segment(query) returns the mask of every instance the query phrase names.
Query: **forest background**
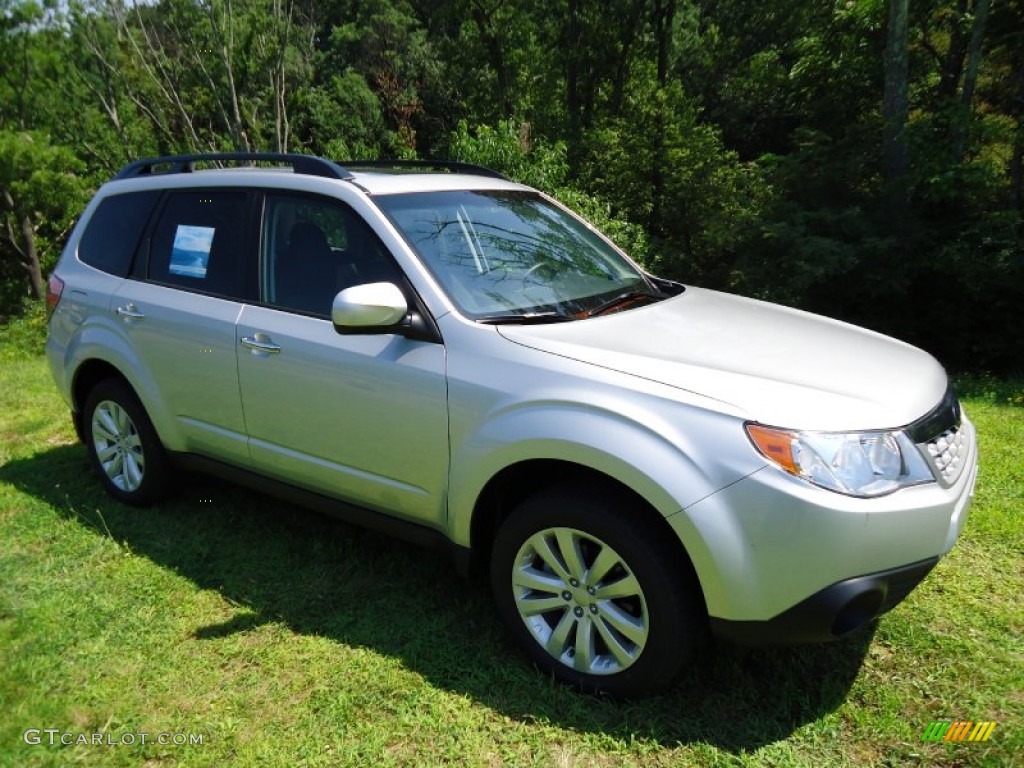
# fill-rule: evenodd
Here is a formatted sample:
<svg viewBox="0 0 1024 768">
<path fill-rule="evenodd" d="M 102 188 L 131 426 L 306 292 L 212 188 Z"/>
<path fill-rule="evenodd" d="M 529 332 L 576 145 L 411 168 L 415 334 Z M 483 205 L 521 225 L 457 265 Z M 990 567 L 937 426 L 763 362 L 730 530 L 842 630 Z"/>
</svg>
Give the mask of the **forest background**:
<svg viewBox="0 0 1024 768">
<path fill-rule="evenodd" d="M 141 156 L 229 150 L 316 153 L 333 159 L 442 158 L 479 162 L 547 191 L 581 212 L 647 268 L 666 277 L 778 302 L 849 320 L 925 347 L 953 370 L 1020 375 L 1024 358 L 1024 4 L 1017 0 L 596 0 L 305 0 L 166 0 L 147 4 L 0 1 L 0 324 L 41 316 L 46 276 L 90 194 L 126 163 Z"/>
</svg>

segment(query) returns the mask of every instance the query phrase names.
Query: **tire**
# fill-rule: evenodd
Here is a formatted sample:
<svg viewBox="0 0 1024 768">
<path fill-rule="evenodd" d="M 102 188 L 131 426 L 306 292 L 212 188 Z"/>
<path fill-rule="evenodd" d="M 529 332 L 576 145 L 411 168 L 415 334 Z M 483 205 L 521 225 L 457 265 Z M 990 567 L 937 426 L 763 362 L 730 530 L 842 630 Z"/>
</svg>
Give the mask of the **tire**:
<svg viewBox="0 0 1024 768">
<path fill-rule="evenodd" d="M 170 480 L 170 464 L 165 451 L 142 405 L 130 387 L 122 380 L 111 378 L 99 382 L 88 394 L 82 416 L 83 437 L 93 467 L 111 496 L 124 503 L 136 506 L 150 505 L 162 496 Z"/>
<path fill-rule="evenodd" d="M 560 680 L 587 692 L 626 698 L 649 695 L 667 687 L 707 637 L 707 618 L 699 588 L 688 562 L 681 562 L 678 550 L 648 527 L 642 502 L 616 489 L 585 489 L 579 486 L 560 486 L 539 492 L 519 505 L 499 529 L 491 556 L 491 583 L 500 616 L 534 663 Z"/>
</svg>

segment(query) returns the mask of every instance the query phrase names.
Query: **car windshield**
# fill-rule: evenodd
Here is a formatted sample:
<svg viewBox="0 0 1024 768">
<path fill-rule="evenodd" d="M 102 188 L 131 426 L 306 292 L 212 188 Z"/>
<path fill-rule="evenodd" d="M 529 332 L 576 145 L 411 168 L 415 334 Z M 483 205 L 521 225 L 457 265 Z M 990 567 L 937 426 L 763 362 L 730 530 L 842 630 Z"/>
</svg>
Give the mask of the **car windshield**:
<svg viewBox="0 0 1024 768">
<path fill-rule="evenodd" d="M 543 322 L 582 316 L 629 299 L 657 295 L 643 275 L 588 225 L 535 193 L 514 191 L 456 191 L 386 195 L 375 199 L 463 313 L 474 319 L 496 321 L 517 319 Z"/>
</svg>

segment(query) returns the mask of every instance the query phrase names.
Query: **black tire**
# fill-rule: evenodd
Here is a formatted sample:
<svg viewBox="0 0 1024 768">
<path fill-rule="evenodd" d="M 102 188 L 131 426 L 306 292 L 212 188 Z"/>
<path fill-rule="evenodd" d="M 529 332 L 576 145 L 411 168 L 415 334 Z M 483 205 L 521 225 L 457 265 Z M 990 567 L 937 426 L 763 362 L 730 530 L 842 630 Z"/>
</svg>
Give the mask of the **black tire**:
<svg viewBox="0 0 1024 768">
<path fill-rule="evenodd" d="M 93 387 L 86 398 L 82 416 L 82 430 L 91 465 L 112 497 L 124 503 L 136 506 L 149 505 L 161 498 L 169 484 L 171 469 L 167 455 L 144 408 L 128 384 L 119 379 L 111 378 L 101 381 Z"/>
<path fill-rule="evenodd" d="M 707 617 L 699 587 L 689 565 L 672 542 L 654 532 L 641 501 L 618 489 L 569 485 L 545 489 L 521 503 L 498 530 L 491 556 L 491 583 L 500 616 L 533 662 L 556 678 L 587 692 L 627 698 L 648 695 L 666 689 L 707 637 Z M 537 547 L 551 546 L 565 572 L 572 573 L 567 558 L 561 556 L 563 542 L 573 542 L 567 550 L 582 555 L 576 570 L 585 570 L 585 578 L 571 585 L 542 558 Z M 616 598 L 613 593 L 630 591 L 623 585 L 636 583 L 638 594 Z M 547 642 L 564 651 L 560 658 L 548 652 L 543 641 L 547 632 Z M 521 585 L 524 579 L 535 581 L 539 571 L 544 584 L 538 588 Z M 616 565 L 601 577 L 602 564 L 614 561 Z M 638 636 L 632 639 L 614 629 L 618 626 Z M 565 621 L 573 625 L 567 632 L 559 632 Z M 526 616 L 519 607 L 539 613 Z M 608 549 L 599 565 L 597 559 L 604 549 Z"/>
</svg>

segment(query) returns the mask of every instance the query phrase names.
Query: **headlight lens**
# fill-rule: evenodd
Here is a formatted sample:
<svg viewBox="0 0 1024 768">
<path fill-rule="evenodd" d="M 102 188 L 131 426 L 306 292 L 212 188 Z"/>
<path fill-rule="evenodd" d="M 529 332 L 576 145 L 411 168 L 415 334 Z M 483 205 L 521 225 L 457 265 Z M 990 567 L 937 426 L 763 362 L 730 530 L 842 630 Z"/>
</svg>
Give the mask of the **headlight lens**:
<svg viewBox="0 0 1024 768">
<path fill-rule="evenodd" d="M 827 489 L 857 497 L 874 497 L 890 493 L 903 487 L 934 481 L 934 476 L 908 436 L 902 431 L 880 431 L 849 433 L 805 432 L 774 428 L 748 423 L 746 427 L 747 434 L 759 452 L 786 471 Z"/>
</svg>

